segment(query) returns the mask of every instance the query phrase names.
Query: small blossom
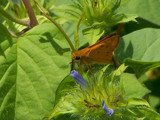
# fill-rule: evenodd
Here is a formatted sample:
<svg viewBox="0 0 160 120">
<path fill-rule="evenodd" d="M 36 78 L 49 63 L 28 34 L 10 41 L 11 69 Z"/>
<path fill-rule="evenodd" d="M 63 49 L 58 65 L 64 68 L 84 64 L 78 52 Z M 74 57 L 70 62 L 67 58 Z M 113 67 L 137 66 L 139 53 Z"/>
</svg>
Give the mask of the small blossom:
<svg viewBox="0 0 160 120">
<path fill-rule="evenodd" d="M 102 103 L 102 107 L 105 112 L 110 116 L 112 115 L 114 111 L 112 110 L 114 109 L 108 109 L 103 100 Z"/>
<path fill-rule="evenodd" d="M 86 88 L 87 84 L 87 82 L 85 80 L 77 71 L 73 70 L 72 70 L 70 74 L 70 76 L 74 78 L 77 83 L 81 85 L 82 88 Z"/>
</svg>

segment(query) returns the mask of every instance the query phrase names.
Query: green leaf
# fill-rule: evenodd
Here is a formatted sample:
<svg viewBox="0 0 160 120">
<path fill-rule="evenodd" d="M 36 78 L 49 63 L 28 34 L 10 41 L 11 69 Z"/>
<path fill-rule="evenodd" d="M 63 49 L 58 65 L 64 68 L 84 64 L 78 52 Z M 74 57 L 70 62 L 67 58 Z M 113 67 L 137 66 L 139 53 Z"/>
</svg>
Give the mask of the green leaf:
<svg viewBox="0 0 160 120">
<path fill-rule="evenodd" d="M 122 19 L 116 22 L 118 23 L 115 24 L 121 23 L 125 23 L 131 21 L 137 22 L 136 21 L 135 17 L 136 19 L 138 16 L 134 14 L 123 14 L 122 17 Z M 118 15 L 118 14 L 114 16 L 115 18 L 116 20 L 116 18 Z"/>
<path fill-rule="evenodd" d="M 156 23 L 156 24 L 160 24 L 160 18 L 159 14 L 160 8 L 159 6 L 160 2 L 159 0 L 130 0 L 128 3 L 121 6 L 120 7 L 120 11 L 125 13 L 132 14 L 137 14 L 139 16 L 149 20 Z"/>
<path fill-rule="evenodd" d="M 159 95 L 160 91 L 159 87 L 160 83 L 160 77 L 159 77 L 155 79 L 149 80 L 148 77 L 146 78 L 146 76 L 142 75 L 145 77 L 142 78 L 141 76 L 141 82 L 143 78 L 144 79 L 147 79 L 145 81 L 143 80 L 144 85 L 145 84 L 148 89 L 152 91 L 149 95 L 148 98 L 148 100 L 152 108 L 156 110 L 156 111 L 160 113 L 160 106 L 159 108 L 160 104 L 160 100 L 159 102 L 160 98 L 160 93 Z M 152 76 L 151 78 L 157 75 L 158 73 L 159 75 L 159 68 L 156 68 L 156 69 L 152 71 L 149 75 Z"/>
<path fill-rule="evenodd" d="M 145 100 L 143 99 L 132 98 L 128 100 L 128 105 L 133 106 L 133 105 L 140 106 L 150 107 L 149 103 Z"/>
<path fill-rule="evenodd" d="M 155 119 L 156 120 L 160 119 L 160 115 L 156 112 L 150 108 L 142 107 L 136 107 L 138 108 L 133 108 L 130 110 L 136 114 L 136 118 L 145 119 Z"/>
<path fill-rule="evenodd" d="M 152 120 L 150 119 L 158 120 L 160 119 L 160 115 L 156 112 L 154 111 L 150 108 L 142 106 L 129 106 L 125 109 L 123 108 L 119 114 L 117 112 L 117 115 L 115 115 L 114 119 L 123 120 L 127 120 L 125 119 L 129 120 L 132 119 L 130 120 L 135 120 L 139 119 L 142 120 L 140 119 L 145 120 Z"/>
<path fill-rule="evenodd" d="M 104 32 L 101 28 L 97 28 L 89 27 L 91 28 L 87 28 L 83 30 L 83 34 L 84 36 L 88 41 L 90 46 L 91 45 L 92 45 L 98 41 L 103 34 Z"/>
<path fill-rule="evenodd" d="M 160 98 L 156 96 L 150 95 L 149 98 L 149 102 L 151 106 L 153 109 L 158 111 L 159 112 L 160 112 L 160 108 L 158 107 L 160 104 L 159 100 Z"/>
<path fill-rule="evenodd" d="M 71 92 L 71 88 L 72 90 L 76 84 L 74 80 L 71 76 L 66 76 L 68 77 L 65 77 L 59 85 L 56 91 L 56 94 L 54 107 L 50 115 L 49 114 L 49 119 L 57 117 L 60 115 L 61 116 L 60 119 L 63 115 L 72 113 L 76 112 L 74 111 L 75 107 L 74 109 L 73 104 L 71 104 L 74 99 L 67 100 L 67 98 L 70 98 L 66 96 Z"/>
<path fill-rule="evenodd" d="M 47 24 L 42 24 L 35 27 L 18 39 L 15 39 L 11 37 L 4 26 L 0 24 L 0 34 L 2 35 L 1 39 L 0 48 L 0 81 L 0 119 L 42 119 L 45 115 L 50 113 L 54 102 L 55 94 L 56 89 L 61 80 L 69 73 L 70 64 L 69 64 L 71 60 L 69 52 L 61 53 L 70 50 L 68 44 L 61 33 L 51 22 Z"/>
<path fill-rule="evenodd" d="M 54 108 L 51 113 L 52 114 L 47 117 L 50 119 L 58 117 L 61 119 L 63 119 L 61 118 L 67 114 L 75 113 L 76 111 L 72 103 L 70 102 L 68 101 L 70 100 L 65 100 L 68 98 L 66 97 L 62 97 L 58 102 Z"/>
<path fill-rule="evenodd" d="M 0 42 L 0 118 L 3 119 L 13 119 L 15 115 L 15 111 L 16 89 L 16 75 L 15 77 L 16 71 L 15 73 L 16 67 L 16 56 L 13 55 L 16 53 L 15 46 L 16 48 L 16 40 L 12 38 L 5 27 L 1 24 L 0 25 L 0 35 L 1 33 Z"/>
<path fill-rule="evenodd" d="M 138 77 L 142 75 L 145 72 L 153 68 L 160 66 L 160 56 L 156 54 L 160 52 L 159 45 L 160 47 L 160 31 L 159 29 L 155 29 L 147 28 L 145 29 L 139 30 L 135 32 L 133 32 L 123 37 L 122 38 L 116 51 L 116 54 L 118 58 L 121 62 L 123 61 L 128 65 L 132 67 L 135 71 Z M 130 58 L 131 59 L 126 59 L 126 58 Z"/>
<path fill-rule="evenodd" d="M 148 89 L 141 85 L 141 84 L 133 74 L 123 73 L 125 74 L 122 74 L 121 78 L 123 81 L 125 93 L 126 97 L 125 95 L 125 99 L 134 98 L 141 98 L 145 95 L 150 92 Z"/>
<path fill-rule="evenodd" d="M 54 1 L 54 5 L 57 6 L 64 4 L 68 4 L 72 3 L 72 0 L 53 0 Z M 51 0 L 49 0 L 51 1 L 53 1 Z"/>
<path fill-rule="evenodd" d="M 67 95 L 71 88 L 72 89 L 74 85 L 75 87 L 75 83 L 76 84 L 74 79 L 70 76 L 66 76 L 68 77 L 65 77 L 59 85 L 56 91 L 56 94 L 54 106 L 58 103 L 61 98 L 62 97 Z"/>
<path fill-rule="evenodd" d="M 133 68 L 133 69 L 135 72 L 137 76 L 138 77 L 139 77 L 147 71 L 149 70 L 160 66 L 160 61 L 158 62 L 146 62 L 138 61 L 130 59 L 126 59 L 123 61 L 127 64 L 125 65 L 128 65 Z"/>
</svg>

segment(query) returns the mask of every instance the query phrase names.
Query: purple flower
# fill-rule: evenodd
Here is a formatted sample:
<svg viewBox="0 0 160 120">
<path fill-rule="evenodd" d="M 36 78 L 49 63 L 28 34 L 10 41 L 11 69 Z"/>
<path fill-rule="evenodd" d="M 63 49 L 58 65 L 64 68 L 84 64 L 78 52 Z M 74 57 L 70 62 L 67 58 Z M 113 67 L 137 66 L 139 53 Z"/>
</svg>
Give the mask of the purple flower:
<svg viewBox="0 0 160 120">
<path fill-rule="evenodd" d="M 87 85 L 87 82 L 85 80 L 77 71 L 73 70 L 72 70 L 70 74 L 70 76 L 74 78 L 77 83 L 81 85 L 81 87 L 85 89 Z"/>
<path fill-rule="evenodd" d="M 110 116 L 112 115 L 114 111 L 112 110 L 114 109 L 108 109 L 103 100 L 102 103 L 102 107 L 105 112 Z"/>
</svg>

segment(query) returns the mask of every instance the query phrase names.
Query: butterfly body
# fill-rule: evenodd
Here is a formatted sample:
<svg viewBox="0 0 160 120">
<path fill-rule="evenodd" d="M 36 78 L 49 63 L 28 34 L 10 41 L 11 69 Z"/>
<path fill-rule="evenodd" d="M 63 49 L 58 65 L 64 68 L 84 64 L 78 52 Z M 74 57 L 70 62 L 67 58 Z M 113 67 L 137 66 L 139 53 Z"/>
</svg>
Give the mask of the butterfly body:
<svg viewBox="0 0 160 120">
<path fill-rule="evenodd" d="M 119 41 L 119 35 L 115 34 L 112 34 L 108 36 L 99 41 L 93 45 L 87 47 L 81 50 L 80 50 L 73 52 L 72 53 L 72 58 L 75 62 L 80 61 L 80 63 L 88 65 L 89 64 L 97 63 L 98 64 L 111 64 L 113 63 L 112 58 L 113 53 L 117 46 Z"/>
</svg>

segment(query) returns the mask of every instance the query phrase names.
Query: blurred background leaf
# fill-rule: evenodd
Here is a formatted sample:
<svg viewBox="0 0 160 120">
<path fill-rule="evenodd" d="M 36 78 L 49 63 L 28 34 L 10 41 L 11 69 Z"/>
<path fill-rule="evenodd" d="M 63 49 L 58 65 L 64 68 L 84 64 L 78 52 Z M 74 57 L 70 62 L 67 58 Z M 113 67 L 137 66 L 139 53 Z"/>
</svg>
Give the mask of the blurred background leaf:
<svg viewBox="0 0 160 120">
<path fill-rule="evenodd" d="M 160 9 L 159 4 L 160 6 L 160 1 L 158 0 L 128 0 L 130 1 L 125 4 L 121 6 L 120 7 L 120 11 L 131 14 L 136 14 L 141 17 L 148 20 L 153 23 L 158 24 L 160 25 L 160 17 L 159 13 Z"/>
</svg>

